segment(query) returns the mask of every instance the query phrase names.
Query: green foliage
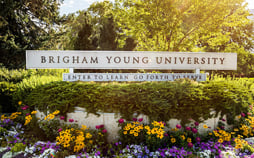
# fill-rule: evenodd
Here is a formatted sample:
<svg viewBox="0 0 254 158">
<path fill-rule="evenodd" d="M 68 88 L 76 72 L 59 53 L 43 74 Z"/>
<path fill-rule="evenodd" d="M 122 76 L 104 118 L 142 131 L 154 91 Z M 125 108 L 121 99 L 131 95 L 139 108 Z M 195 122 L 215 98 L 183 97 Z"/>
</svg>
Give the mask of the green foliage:
<svg viewBox="0 0 254 158">
<path fill-rule="evenodd" d="M 7 1 L 2 1 L 0 8 L 0 17 L 1 21 L 0 26 L 0 49 L 1 53 L 0 60 L 3 64 L 9 68 L 23 68 L 25 64 L 25 50 L 45 48 L 50 45 L 51 46 L 57 34 L 55 30 L 55 26 L 59 23 L 58 9 L 61 1 L 56 0 L 42 1 L 34 1 L 32 4 L 30 0 L 19 1 L 9 0 Z"/>
<path fill-rule="evenodd" d="M 13 96 L 13 102 L 16 103 L 19 101 L 23 101 L 23 97 L 24 98 L 35 88 L 48 83 L 61 80 L 61 78 L 53 76 L 31 76 L 30 78 L 24 79 L 19 83 L 17 85 L 17 89 L 14 95 Z"/>
<path fill-rule="evenodd" d="M 110 83 L 102 84 L 98 83 L 70 82 L 53 82 L 39 87 L 33 90 L 24 100 L 25 104 L 32 106 L 34 106 L 46 114 L 47 110 L 51 112 L 58 109 L 61 109 L 61 114 L 65 116 L 67 112 L 72 112 L 75 106 L 84 107 L 88 113 L 99 115 L 99 112 L 112 112 L 119 113 L 124 119 L 131 120 L 134 114 L 144 114 L 148 116 L 150 120 L 154 120 L 167 121 L 174 118 L 183 121 L 180 123 L 184 124 L 188 123 L 190 118 L 191 118 L 199 122 L 215 116 L 221 113 L 222 116 L 227 114 L 228 120 L 232 120 L 235 116 L 240 114 L 240 111 L 244 112 L 252 102 L 253 98 L 253 80 L 249 79 L 218 79 L 210 81 L 198 83 L 190 80 L 179 80 L 175 82 L 155 82 L 133 83 Z"/>
<path fill-rule="evenodd" d="M 22 143 L 16 143 L 11 149 L 12 153 L 13 152 L 25 151 L 26 145 Z"/>
<path fill-rule="evenodd" d="M 59 119 L 54 119 L 49 121 L 47 120 L 38 121 L 38 124 L 40 128 L 38 129 L 42 130 L 42 131 L 45 135 L 46 137 L 44 138 L 45 140 L 54 141 L 55 139 L 58 135 L 58 131 L 61 125 Z"/>
</svg>

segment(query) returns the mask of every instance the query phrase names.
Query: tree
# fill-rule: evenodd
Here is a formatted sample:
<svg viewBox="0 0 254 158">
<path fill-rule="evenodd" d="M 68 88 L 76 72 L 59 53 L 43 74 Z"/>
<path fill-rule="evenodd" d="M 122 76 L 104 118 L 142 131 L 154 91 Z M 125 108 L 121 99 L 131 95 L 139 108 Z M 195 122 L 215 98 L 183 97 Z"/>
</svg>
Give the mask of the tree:
<svg viewBox="0 0 254 158">
<path fill-rule="evenodd" d="M 234 43 L 240 44 L 240 42 L 233 39 L 234 33 L 230 33 L 233 28 L 236 32 L 235 33 L 250 24 L 250 20 L 246 19 L 249 13 L 243 4 L 244 0 L 177 0 L 179 1 L 171 0 L 116 0 L 114 9 L 115 17 L 119 23 L 119 27 L 123 28 L 123 33 L 134 38 L 134 39 L 138 41 L 137 50 L 172 51 L 202 51 L 206 47 L 202 41 L 210 40 L 210 46 L 227 45 Z M 249 38 L 247 42 L 251 42 Z"/>
<path fill-rule="evenodd" d="M 46 46 L 46 41 L 52 38 L 52 33 L 55 36 L 54 26 L 58 25 L 60 21 L 58 16 L 59 0 L 24 0 L 20 1 L 12 0 L 5 0 L 1 1 L 0 10 L 0 52 L 1 52 L 0 59 L 0 63 L 2 63 L 6 66 L 10 68 L 19 68 L 24 66 L 25 62 L 25 50 L 32 49 L 40 49 L 40 47 Z"/>
<path fill-rule="evenodd" d="M 121 28 L 123 36 L 119 39 L 119 43 L 126 40 L 127 37 L 131 37 L 137 42 L 136 50 L 145 51 L 176 51 L 199 52 L 234 52 L 238 53 L 238 74 L 243 74 L 248 75 L 253 74 L 252 69 L 254 64 L 253 61 L 253 54 L 248 53 L 253 47 L 253 22 L 247 18 L 250 14 L 246 7 L 244 0 L 162 0 L 116 0 L 114 7 L 114 16 L 119 28 Z M 222 72 L 228 74 L 233 74 L 236 72 Z"/>
</svg>

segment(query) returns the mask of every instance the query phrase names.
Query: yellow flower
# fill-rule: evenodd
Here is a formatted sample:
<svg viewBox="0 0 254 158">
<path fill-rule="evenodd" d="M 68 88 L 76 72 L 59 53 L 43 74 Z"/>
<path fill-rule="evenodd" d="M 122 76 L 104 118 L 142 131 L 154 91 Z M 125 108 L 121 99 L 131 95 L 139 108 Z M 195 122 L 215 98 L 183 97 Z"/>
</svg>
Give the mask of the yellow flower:
<svg viewBox="0 0 254 158">
<path fill-rule="evenodd" d="M 205 129 L 209 127 L 207 125 L 203 125 L 203 129 L 204 127 Z"/>
<path fill-rule="evenodd" d="M 130 130 L 130 134 L 133 134 L 134 132 L 134 130 Z"/>
<path fill-rule="evenodd" d="M 224 142 L 222 138 L 218 139 L 219 144 L 220 143 L 223 143 Z"/>
<path fill-rule="evenodd" d="M 32 111 L 31 114 L 36 114 L 38 112 L 36 111 Z"/>
<path fill-rule="evenodd" d="M 19 100 L 18 105 L 21 105 L 22 103 L 22 101 L 20 101 Z"/>
<path fill-rule="evenodd" d="M 175 138 L 171 138 L 171 142 L 174 143 L 176 142 L 176 139 Z"/>
<path fill-rule="evenodd" d="M 126 135 L 127 133 L 127 131 L 122 132 Z"/>
<path fill-rule="evenodd" d="M 212 135 L 211 131 L 209 134 L 210 135 Z"/>
<path fill-rule="evenodd" d="M 181 140 L 185 140 L 185 136 L 183 135 L 179 136 L 183 139 Z"/>
<path fill-rule="evenodd" d="M 27 125 L 32 119 L 31 115 L 29 115 L 25 117 L 25 124 L 23 125 Z"/>
<path fill-rule="evenodd" d="M 191 138 L 187 138 L 187 142 L 190 143 L 192 142 Z"/>
<path fill-rule="evenodd" d="M 241 144 L 236 144 L 235 148 L 238 149 L 242 149 L 243 147 L 243 145 Z"/>
<path fill-rule="evenodd" d="M 7 118 L 9 117 L 7 117 L 3 114 L 2 116 L 1 114 L 1 119 L 2 121 Z"/>
<path fill-rule="evenodd" d="M 86 133 L 86 138 L 88 139 L 92 138 L 92 135 L 90 133 Z"/>
<path fill-rule="evenodd" d="M 89 143 L 92 144 L 93 142 L 93 140 L 89 140 Z"/>
<path fill-rule="evenodd" d="M 56 115 L 60 113 L 60 111 L 58 110 L 55 111 L 51 114 Z"/>
<path fill-rule="evenodd" d="M 81 130 L 86 131 L 84 130 L 88 129 L 86 125 L 82 125 L 82 126 Z"/>
<path fill-rule="evenodd" d="M 135 132 L 134 135 L 136 138 L 138 135 L 138 133 Z"/>
</svg>

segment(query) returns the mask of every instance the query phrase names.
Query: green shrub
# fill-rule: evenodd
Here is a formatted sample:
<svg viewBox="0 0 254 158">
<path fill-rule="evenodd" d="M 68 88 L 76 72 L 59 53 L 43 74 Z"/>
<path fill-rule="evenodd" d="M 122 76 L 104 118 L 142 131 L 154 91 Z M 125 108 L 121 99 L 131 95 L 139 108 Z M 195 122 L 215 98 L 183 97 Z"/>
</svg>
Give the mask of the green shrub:
<svg viewBox="0 0 254 158">
<path fill-rule="evenodd" d="M 66 73 L 69 71 L 66 69 L 39 69 L 41 70 L 31 69 L 27 70 L 23 69 L 16 69 L 10 70 L 6 68 L 2 67 L 0 67 L 0 82 L 3 81 L 15 83 L 19 83 L 20 82 L 24 79 L 30 78 L 32 76 L 53 76 L 57 77 L 62 78 L 62 73 Z"/>
<path fill-rule="evenodd" d="M 234 80 L 226 79 L 220 80 L 218 79 L 213 81 L 201 82 L 200 83 L 188 80 L 180 80 L 173 82 L 153 82 L 131 83 L 116 83 L 72 82 L 52 82 L 39 87 L 33 90 L 25 99 L 25 103 L 31 106 L 36 106 L 41 111 L 46 112 L 48 109 L 51 113 L 55 110 L 60 109 L 62 115 L 66 115 L 67 112 L 72 112 L 75 106 L 84 107 L 88 113 L 91 113 L 99 115 L 99 112 L 113 112 L 118 113 L 124 118 L 128 120 L 132 119 L 133 114 L 144 114 L 148 116 L 150 120 L 167 121 L 174 118 L 183 121 L 180 123 L 184 124 L 188 123 L 190 118 L 200 122 L 219 114 L 227 115 L 228 119 L 229 120 L 240 113 L 240 111 L 246 111 L 248 106 L 252 103 L 253 97 L 253 91 L 249 88 L 254 86 L 252 81 L 241 79 Z M 210 113 L 214 111 L 216 113 Z"/>
<path fill-rule="evenodd" d="M 31 91 L 39 86 L 52 82 L 61 80 L 61 78 L 53 76 L 39 76 L 35 75 L 37 76 L 32 76 L 28 78 L 23 79 L 21 82 L 16 84 L 17 89 L 16 91 L 13 95 L 13 102 L 16 103 L 19 101 L 23 101 L 23 100 Z"/>
</svg>

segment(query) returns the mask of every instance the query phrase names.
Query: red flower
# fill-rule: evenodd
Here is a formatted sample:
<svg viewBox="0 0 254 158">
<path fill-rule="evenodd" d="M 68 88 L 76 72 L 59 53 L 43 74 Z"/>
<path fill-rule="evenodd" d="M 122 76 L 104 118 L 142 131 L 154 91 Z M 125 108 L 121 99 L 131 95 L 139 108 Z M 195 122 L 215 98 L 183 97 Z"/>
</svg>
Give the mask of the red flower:
<svg viewBox="0 0 254 158">
<path fill-rule="evenodd" d="M 107 130 L 105 129 L 102 130 L 103 133 L 107 133 Z"/>
<path fill-rule="evenodd" d="M 64 116 L 60 116 L 60 120 L 64 120 L 65 117 Z"/>
<path fill-rule="evenodd" d="M 143 120 L 143 118 L 139 118 L 138 121 L 138 122 L 142 122 Z"/>
<path fill-rule="evenodd" d="M 27 113 L 26 116 L 30 115 L 30 113 Z"/>
<path fill-rule="evenodd" d="M 241 113 L 241 116 L 243 117 L 247 116 L 243 113 Z"/>
<path fill-rule="evenodd" d="M 199 138 L 198 136 L 196 139 L 197 142 L 200 142 L 201 140 L 200 136 Z"/>
<path fill-rule="evenodd" d="M 178 124 L 177 123 L 176 128 L 180 129 L 181 127 L 182 126 Z"/>
<path fill-rule="evenodd" d="M 121 124 L 124 123 L 124 119 L 120 119 L 117 121 Z"/>
<path fill-rule="evenodd" d="M 69 119 L 69 122 L 74 122 L 74 120 L 73 119 Z"/>
<path fill-rule="evenodd" d="M 104 128 L 104 125 L 100 125 L 100 128 Z"/>
<path fill-rule="evenodd" d="M 62 128 L 58 129 L 58 132 L 61 132 L 62 130 Z"/>
<path fill-rule="evenodd" d="M 133 121 L 136 122 L 137 120 L 137 118 L 133 118 Z"/>
<path fill-rule="evenodd" d="M 96 129 L 99 129 L 101 127 L 98 125 L 96 125 Z"/>
<path fill-rule="evenodd" d="M 194 122 L 195 126 L 199 126 L 199 122 L 195 122 L 195 124 Z"/>
</svg>

